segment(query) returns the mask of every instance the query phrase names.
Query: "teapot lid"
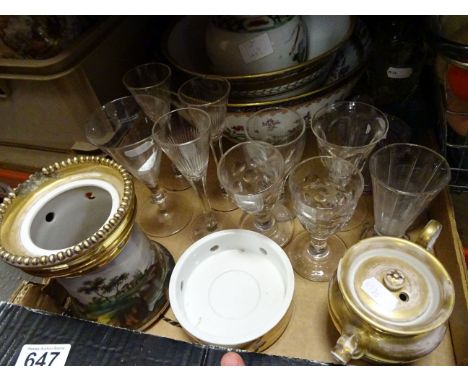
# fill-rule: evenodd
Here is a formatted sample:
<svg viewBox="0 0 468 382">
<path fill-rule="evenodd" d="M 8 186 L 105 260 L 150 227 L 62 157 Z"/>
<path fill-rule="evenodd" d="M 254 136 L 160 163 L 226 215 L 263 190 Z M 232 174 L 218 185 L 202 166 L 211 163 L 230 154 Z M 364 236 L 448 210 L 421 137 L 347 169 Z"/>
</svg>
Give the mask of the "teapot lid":
<svg viewBox="0 0 468 382">
<path fill-rule="evenodd" d="M 367 323 L 384 331 L 398 334 L 409 335 L 427 332 L 443 324 L 449 317 L 453 309 L 454 301 L 454 290 L 452 280 L 443 266 L 434 256 L 418 245 L 406 240 L 390 237 L 374 237 L 361 241 L 349 248 L 340 262 L 337 271 L 337 279 L 339 287 L 347 304 L 357 314 Z"/>
</svg>

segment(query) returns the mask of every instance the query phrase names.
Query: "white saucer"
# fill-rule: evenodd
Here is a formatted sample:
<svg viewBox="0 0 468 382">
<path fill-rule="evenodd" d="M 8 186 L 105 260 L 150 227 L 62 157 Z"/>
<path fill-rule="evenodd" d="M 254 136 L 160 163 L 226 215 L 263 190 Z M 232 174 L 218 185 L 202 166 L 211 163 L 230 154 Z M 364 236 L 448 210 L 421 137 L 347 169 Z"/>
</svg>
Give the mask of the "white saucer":
<svg viewBox="0 0 468 382">
<path fill-rule="evenodd" d="M 216 232 L 205 237 L 195 243 L 184 252 L 173 271 L 169 288 L 169 295 L 172 309 L 178 321 L 190 335 L 205 343 L 228 347 L 239 347 L 262 336 L 275 327 L 287 312 L 292 300 L 294 288 L 294 274 L 289 259 L 281 247 L 267 237 L 252 231 L 235 229 Z"/>
</svg>

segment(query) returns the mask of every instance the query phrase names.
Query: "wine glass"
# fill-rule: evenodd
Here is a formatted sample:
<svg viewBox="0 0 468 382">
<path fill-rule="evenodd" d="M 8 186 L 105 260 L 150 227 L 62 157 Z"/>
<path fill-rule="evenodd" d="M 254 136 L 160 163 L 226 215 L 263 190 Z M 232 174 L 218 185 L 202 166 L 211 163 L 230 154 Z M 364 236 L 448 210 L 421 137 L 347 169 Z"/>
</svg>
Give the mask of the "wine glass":
<svg viewBox="0 0 468 382">
<path fill-rule="evenodd" d="M 365 103 L 352 101 L 342 101 L 325 106 L 316 113 L 313 118 L 311 128 L 317 140 L 320 155 L 326 156 L 331 155 L 350 161 L 361 172 L 367 158 L 378 143 L 386 137 L 388 131 L 389 123 L 385 113 L 373 106 Z M 350 230 L 362 224 L 368 213 L 364 198 L 357 209 L 355 214 L 350 221 L 342 230 Z"/>
<path fill-rule="evenodd" d="M 181 85 L 178 90 L 178 97 L 181 103 L 185 107 L 190 107 L 199 108 L 205 111 L 209 114 L 211 121 L 211 129 L 210 146 L 216 167 L 223 152 L 222 143 L 222 137 L 225 125 L 225 121 L 227 109 L 227 103 L 230 91 L 230 85 L 229 81 L 221 77 L 211 76 L 195 77 L 188 80 Z M 213 209 L 226 212 L 231 211 L 237 208 L 220 185 L 217 178 L 208 179 L 207 188 L 207 194 Z"/>
<path fill-rule="evenodd" d="M 295 218 L 286 206 L 287 200 L 286 193 L 284 188 L 289 172 L 301 159 L 304 151 L 306 138 L 305 135 L 305 122 L 301 115 L 293 110 L 283 107 L 271 107 L 259 111 L 253 114 L 247 121 L 245 129 L 245 135 L 248 140 L 254 140 L 263 141 L 271 144 L 279 150 L 283 156 L 285 163 L 285 175 L 280 199 L 274 208 L 275 217 L 280 220 L 289 220 Z"/>
<path fill-rule="evenodd" d="M 85 126 L 85 133 L 88 141 L 110 155 L 116 161 L 121 164 L 136 178 L 144 183 L 151 193 L 151 197 L 143 200 L 139 209 L 141 213 L 140 218 L 140 225 L 144 232 L 151 236 L 158 237 L 165 237 L 176 233 L 183 229 L 190 221 L 192 216 L 192 210 L 188 207 L 182 207 L 180 203 L 176 202 L 171 194 L 167 194 L 160 186 L 158 181 L 162 151 L 155 143 L 151 136 L 152 122 L 143 112 L 133 97 L 129 96 L 111 101 L 98 109 L 91 116 Z M 154 105 L 158 101 L 160 110 L 167 111 L 169 106 L 162 100 L 153 98 Z"/>
<path fill-rule="evenodd" d="M 161 115 L 155 115 L 150 96 L 162 99 L 169 105 L 171 105 L 172 94 L 170 90 L 170 85 L 172 73 L 171 68 L 165 64 L 156 62 L 152 62 L 139 65 L 131 69 L 125 73 L 122 79 L 123 84 L 133 96 L 145 113 L 155 122 Z M 166 188 L 173 191 L 179 191 L 184 190 L 190 187 L 184 177 L 179 173 L 175 167 L 172 167 L 172 172 L 163 174 L 163 180 Z"/>
<path fill-rule="evenodd" d="M 249 141 L 238 144 L 227 151 L 220 160 L 218 168 L 218 177 L 221 184 L 240 208 L 246 213 L 241 220 L 240 224 L 242 228 L 256 231 L 272 239 L 281 246 L 285 246 L 292 238 L 293 230 L 293 221 L 278 221 L 272 213 L 272 209 L 278 200 L 283 182 L 284 172 L 284 160 L 279 150 L 270 144 L 259 141 Z"/>
<path fill-rule="evenodd" d="M 344 242 L 334 234 L 340 230 L 342 226 L 348 222 L 356 208 L 357 202 L 362 193 L 364 185 L 362 174 L 353 164 L 338 157 L 320 156 L 304 160 L 292 169 L 288 181 L 296 215 L 306 231 L 296 236 L 293 240 L 288 250 L 288 254 L 294 269 L 300 276 L 313 281 L 328 281 L 336 269 L 339 260 L 346 249 Z"/>
<path fill-rule="evenodd" d="M 210 117 L 205 111 L 194 108 L 181 108 L 172 111 L 160 117 L 153 126 L 153 135 L 154 139 L 183 175 L 189 182 L 199 198 L 203 212 L 192 222 L 192 239 L 197 240 L 204 236 L 217 230 L 226 228 L 225 220 L 221 214 L 213 212 L 206 194 L 206 179 L 209 157 L 209 148 L 211 129 Z"/>
</svg>

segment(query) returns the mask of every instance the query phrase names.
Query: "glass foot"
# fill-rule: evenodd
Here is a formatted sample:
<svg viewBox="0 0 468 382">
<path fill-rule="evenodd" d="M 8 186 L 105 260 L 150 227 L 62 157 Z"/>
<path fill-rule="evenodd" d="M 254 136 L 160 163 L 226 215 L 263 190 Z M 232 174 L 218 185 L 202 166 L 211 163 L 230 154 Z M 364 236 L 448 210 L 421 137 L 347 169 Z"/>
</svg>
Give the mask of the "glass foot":
<svg viewBox="0 0 468 382">
<path fill-rule="evenodd" d="M 242 228 L 258 232 L 268 237 L 273 240 L 282 247 L 286 246 L 292 238 L 294 230 L 293 220 L 281 221 L 276 221 L 276 225 L 272 229 L 268 230 L 263 230 L 259 229 L 255 223 L 255 219 L 254 215 L 249 214 L 245 214 L 242 218 L 240 223 Z"/>
<path fill-rule="evenodd" d="M 280 199 L 274 206 L 272 210 L 273 215 L 274 215 L 277 222 L 281 222 L 293 220 L 295 217 L 295 215 L 292 210 L 290 210 Z"/>
<path fill-rule="evenodd" d="M 352 230 L 364 224 L 369 213 L 369 209 L 367 205 L 367 203 L 365 199 L 361 197 L 359 200 L 353 215 L 349 221 L 342 227 L 341 231 L 344 232 Z"/>
<path fill-rule="evenodd" d="M 180 231 L 188 225 L 191 220 L 193 213 L 193 211 L 188 204 L 178 203 L 170 193 L 166 193 L 166 200 L 167 210 L 164 212 L 160 211 L 159 206 L 151 201 L 151 198 L 146 198 L 138 209 L 137 222 L 141 228 L 148 236 L 155 237 L 165 237 L 170 236 Z"/>
<path fill-rule="evenodd" d="M 292 265 L 295 272 L 304 278 L 312 281 L 323 282 L 329 281 L 336 269 L 339 261 L 343 255 L 346 249 L 345 243 L 337 236 L 333 235 L 328 238 L 327 243 L 329 250 L 329 255 L 316 259 L 309 254 L 308 250 L 310 242 L 310 235 L 307 231 L 297 235 L 289 247 L 287 252 Z"/>
<path fill-rule="evenodd" d="M 233 227 L 229 225 L 224 214 L 217 212 L 212 212 L 209 214 L 201 214 L 195 217 L 192 224 L 192 240 L 196 241 L 207 235 L 217 231 L 228 229 Z"/>
<path fill-rule="evenodd" d="M 212 209 L 216 211 L 225 212 L 236 210 L 238 207 L 220 187 L 219 182 L 218 184 L 217 180 L 212 180 L 208 179 L 207 184 L 207 196 L 209 200 Z"/>
</svg>

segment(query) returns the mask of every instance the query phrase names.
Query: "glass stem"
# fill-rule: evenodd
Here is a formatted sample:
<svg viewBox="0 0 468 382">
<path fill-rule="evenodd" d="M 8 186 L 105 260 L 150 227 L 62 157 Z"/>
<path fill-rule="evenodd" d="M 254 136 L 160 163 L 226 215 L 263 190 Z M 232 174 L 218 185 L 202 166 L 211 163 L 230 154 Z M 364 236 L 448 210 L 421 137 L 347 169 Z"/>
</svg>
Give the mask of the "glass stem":
<svg viewBox="0 0 468 382">
<path fill-rule="evenodd" d="M 214 142 L 215 143 L 216 142 L 212 141 L 210 143 L 210 147 L 215 163 L 217 169 L 218 167 L 218 165 L 220 157 L 218 159 L 218 152 L 217 154 Z"/>
<path fill-rule="evenodd" d="M 317 260 L 323 259 L 328 256 L 329 252 L 329 248 L 327 244 L 327 240 L 325 239 L 317 239 L 313 237 L 311 237 L 311 238 L 308 250 L 309 255 L 313 257 L 316 261 Z"/>
<path fill-rule="evenodd" d="M 210 204 L 206 194 L 206 174 L 204 177 L 197 179 L 190 179 L 190 183 L 192 187 L 195 191 L 200 201 L 203 210 L 203 214 L 208 217 L 207 224 L 207 229 L 212 230 L 217 227 L 217 222 L 215 217 L 212 212 Z"/>
<path fill-rule="evenodd" d="M 271 213 L 272 212 L 263 212 L 265 213 L 256 214 L 254 223 L 255 227 L 262 231 L 266 232 L 267 231 L 272 231 L 276 230 L 276 221 L 274 217 Z"/>
<path fill-rule="evenodd" d="M 218 145 L 220 156 L 221 157 L 224 153 L 222 142 L 222 134 L 221 136 L 218 140 Z"/>
<path fill-rule="evenodd" d="M 167 210 L 167 199 L 166 194 L 164 190 L 161 186 L 157 185 L 156 187 L 152 188 L 150 188 L 151 194 L 151 201 L 153 204 L 157 204 L 160 211 L 162 212 L 166 212 Z"/>
<path fill-rule="evenodd" d="M 219 164 L 219 160 L 220 160 L 223 154 L 222 146 L 221 142 L 221 138 L 210 141 L 210 145 L 211 151 L 215 162 L 216 168 L 217 169 Z M 222 194 L 225 198 L 229 198 L 228 197 L 227 193 L 221 184 L 219 184 Z M 215 146 L 216 140 L 218 143 L 218 148 L 219 152 L 216 151 L 216 144 Z"/>
</svg>

